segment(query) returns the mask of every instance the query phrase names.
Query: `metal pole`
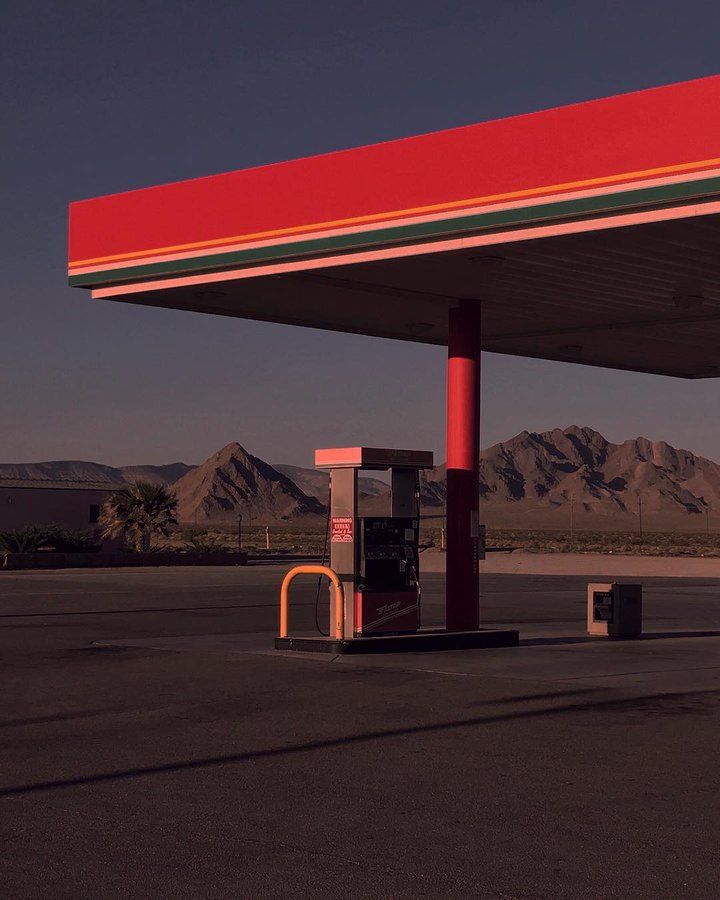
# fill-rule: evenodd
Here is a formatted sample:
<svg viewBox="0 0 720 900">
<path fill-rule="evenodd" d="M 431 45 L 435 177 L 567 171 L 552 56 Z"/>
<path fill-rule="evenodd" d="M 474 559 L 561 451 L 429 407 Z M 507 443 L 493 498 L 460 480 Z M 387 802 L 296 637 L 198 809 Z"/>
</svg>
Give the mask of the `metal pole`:
<svg viewBox="0 0 720 900">
<path fill-rule="evenodd" d="M 638 494 L 638 506 L 639 528 L 639 533 L 641 538 L 643 536 L 643 532 L 642 509 L 642 501 L 641 496 L 642 495 Z"/>
<path fill-rule="evenodd" d="M 242 514 L 238 514 L 238 519 L 237 542 L 238 552 L 242 552 Z"/>
<path fill-rule="evenodd" d="M 270 551 L 270 531 L 269 526 L 266 526 L 266 550 Z"/>
<path fill-rule="evenodd" d="M 570 497 L 570 540 L 572 541 L 574 537 L 574 497 L 572 494 Z"/>
</svg>

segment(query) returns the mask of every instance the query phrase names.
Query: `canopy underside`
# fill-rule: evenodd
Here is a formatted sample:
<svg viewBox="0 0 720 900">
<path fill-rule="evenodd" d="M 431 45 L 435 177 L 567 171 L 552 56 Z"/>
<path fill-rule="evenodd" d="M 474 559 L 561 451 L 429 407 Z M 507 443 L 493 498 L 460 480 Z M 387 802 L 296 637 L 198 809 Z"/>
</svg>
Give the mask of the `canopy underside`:
<svg viewBox="0 0 720 900">
<path fill-rule="evenodd" d="M 508 242 L 445 252 L 431 252 L 360 262 L 326 261 L 322 266 L 256 276 L 251 269 L 236 279 L 226 273 L 210 273 L 202 279 L 134 286 L 131 293 L 117 293 L 113 298 L 142 304 L 443 345 L 447 342 L 448 309 L 462 300 L 475 300 L 482 305 L 482 349 L 494 352 L 692 378 L 720 376 L 720 214 L 693 215 L 684 218 Z"/>
</svg>

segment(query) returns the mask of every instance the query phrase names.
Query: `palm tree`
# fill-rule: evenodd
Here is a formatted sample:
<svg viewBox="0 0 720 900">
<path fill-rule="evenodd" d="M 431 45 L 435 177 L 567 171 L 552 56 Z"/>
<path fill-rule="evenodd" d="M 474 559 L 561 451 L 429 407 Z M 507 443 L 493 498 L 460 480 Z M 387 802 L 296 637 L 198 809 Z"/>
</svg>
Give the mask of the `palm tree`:
<svg viewBox="0 0 720 900">
<path fill-rule="evenodd" d="M 164 485 L 138 480 L 127 487 L 112 494 L 104 503 L 99 523 L 103 526 L 102 536 L 106 538 L 117 538 L 124 535 L 137 552 L 150 551 L 153 534 L 167 536 L 171 525 L 176 525 L 177 496 Z"/>
</svg>

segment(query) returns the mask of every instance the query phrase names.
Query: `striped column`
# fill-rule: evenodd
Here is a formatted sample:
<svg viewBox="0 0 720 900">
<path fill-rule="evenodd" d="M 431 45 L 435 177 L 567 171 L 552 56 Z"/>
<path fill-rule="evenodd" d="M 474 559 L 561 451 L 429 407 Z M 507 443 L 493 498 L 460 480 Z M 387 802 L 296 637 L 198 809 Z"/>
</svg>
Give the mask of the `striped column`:
<svg viewBox="0 0 720 900">
<path fill-rule="evenodd" d="M 479 510 L 479 449 L 480 377 L 480 308 L 477 302 L 463 300 L 459 306 L 449 311 L 449 328 L 447 382 L 447 524 L 446 581 L 446 628 L 451 631 L 473 630 L 479 628 L 479 568 L 478 545 Z"/>
</svg>

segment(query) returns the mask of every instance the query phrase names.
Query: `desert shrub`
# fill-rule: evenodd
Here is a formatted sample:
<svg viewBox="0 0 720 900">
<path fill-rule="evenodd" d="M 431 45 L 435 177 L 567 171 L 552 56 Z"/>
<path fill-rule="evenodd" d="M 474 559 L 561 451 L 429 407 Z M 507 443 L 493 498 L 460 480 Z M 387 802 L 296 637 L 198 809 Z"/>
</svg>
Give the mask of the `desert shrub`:
<svg viewBox="0 0 720 900">
<path fill-rule="evenodd" d="M 102 547 L 92 532 L 68 529 L 58 525 L 50 525 L 45 530 L 45 540 L 42 547 L 60 552 L 72 553 L 89 552 L 98 552 Z"/>
<path fill-rule="evenodd" d="M 22 528 L 13 530 L 0 531 L 0 548 L 6 552 L 21 553 L 31 553 L 39 550 L 46 545 L 47 530 L 41 527 L 33 525 L 29 525 Z"/>
<path fill-rule="evenodd" d="M 10 552 L 21 553 L 30 553 L 46 550 L 71 553 L 76 552 L 97 552 L 102 548 L 91 533 L 83 531 L 75 531 L 56 524 L 46 526 L 29 525 L 19 529 L 4 531 L 0 532 L 0 549 Z"/>
</svg>

